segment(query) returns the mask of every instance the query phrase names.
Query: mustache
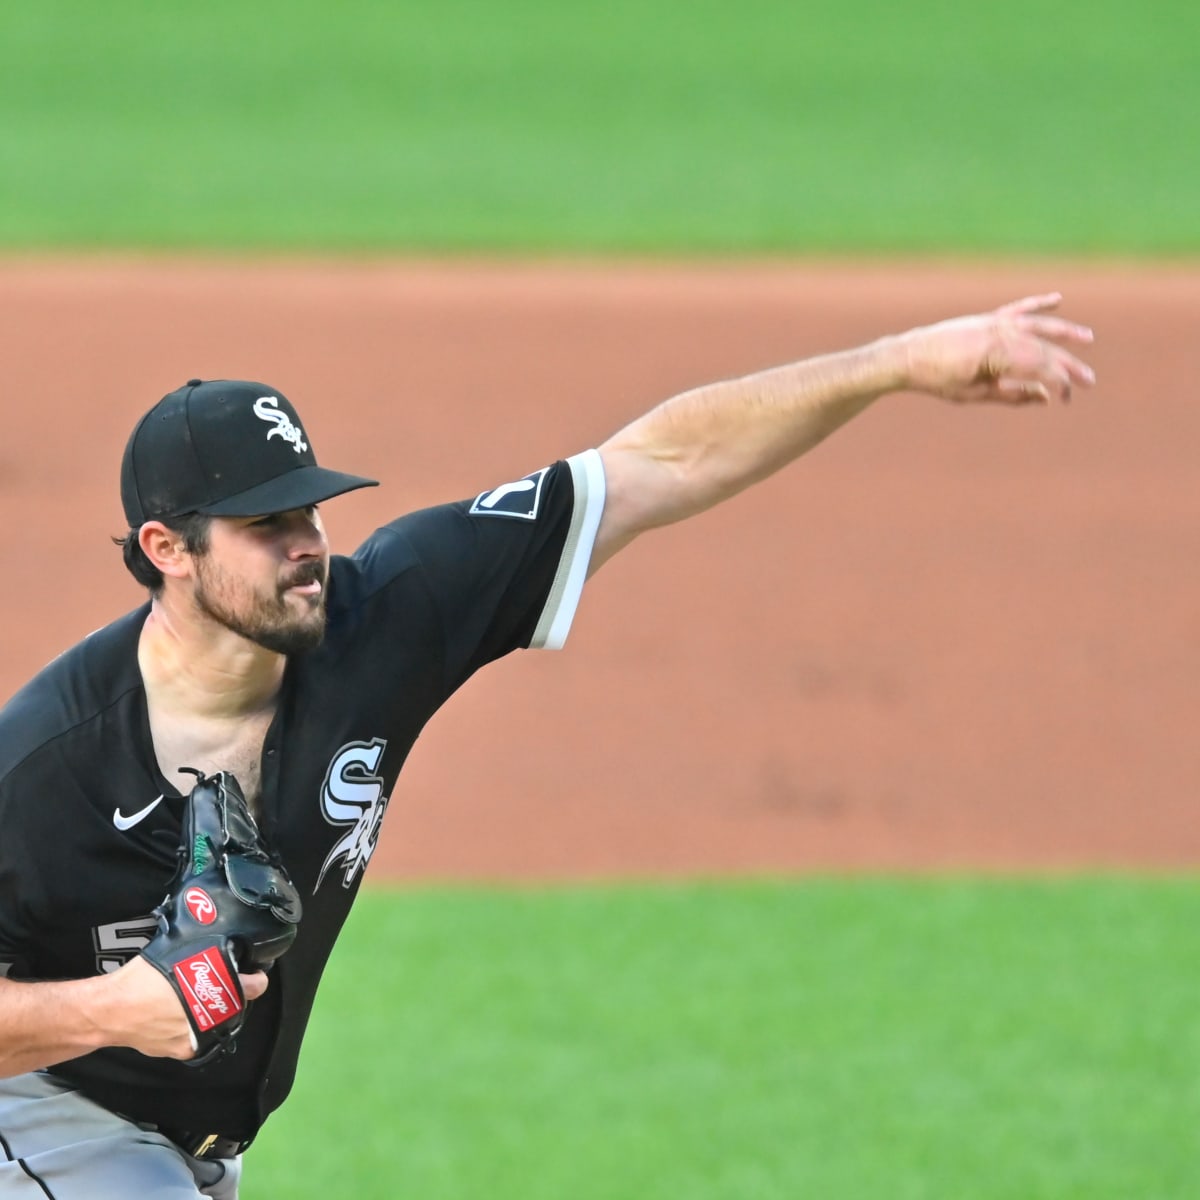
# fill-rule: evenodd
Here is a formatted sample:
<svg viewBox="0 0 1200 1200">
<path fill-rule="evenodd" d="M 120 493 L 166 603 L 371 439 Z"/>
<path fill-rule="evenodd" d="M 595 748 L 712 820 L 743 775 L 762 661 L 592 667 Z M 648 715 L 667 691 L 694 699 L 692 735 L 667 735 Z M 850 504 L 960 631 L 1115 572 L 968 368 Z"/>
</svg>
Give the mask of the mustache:
<svg viewBox="0 0 1200 1200">
<path fill-rule="evenodd" d="M 309 562 L 301 565 L 290 575 L 280 582 L 280 588 L 281 592 L 293 587 L 302 586 L 315 582 L 319 583 L 324 587 L 327 575 L 327 570 L 324 564 L 319 562 Z"/>
</svg>

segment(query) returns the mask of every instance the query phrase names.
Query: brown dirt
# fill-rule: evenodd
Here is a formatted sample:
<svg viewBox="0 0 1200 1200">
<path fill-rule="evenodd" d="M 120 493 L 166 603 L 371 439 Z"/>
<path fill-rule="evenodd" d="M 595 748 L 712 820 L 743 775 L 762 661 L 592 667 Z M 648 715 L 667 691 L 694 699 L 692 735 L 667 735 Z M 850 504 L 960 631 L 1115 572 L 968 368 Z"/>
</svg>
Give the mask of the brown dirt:
<svg viewBox="0 0 1200 1200">
<path fill-rule="evenodd" d="M 1193 866 L 1200 860 L 1198 694 L 1200 595 L 1194 546 L 1200 526 L 1200 414 L 1191 349 L 1200 312 L 1200 269 L 1034 263 L 642 267 L 37 260 L 0 264 L 6 435 L 0 450 L 1 547 L 11 570 L 0 608 L 9 635 L 0 688 L 6 696 L 54 653 L 140 599 L 107 538 L 121 529 L 116 470 L 127 429 L 150 402 L 191 375 L 265 378 L 297 401 L 323 460 L 384 479 L 386 486 L 326 506 L 335 547 L 348 548 L 378 521 L 415 506 L 470 494 L 597 442 L 665 394 L 1050 287 L 1067 293 L 1066 312 L 1095 326 L 1099 387 L 1065 410 L 965 412 L 912 396 L 887 400 L 788 471 L 694 522 L 644 537 L 591 581 L 566 653 L 514 656 L 479 675 L 430 726 L 401 778 L 372 874 L 424 878 L 546 878 L 840 869 Z"/>
</svg>

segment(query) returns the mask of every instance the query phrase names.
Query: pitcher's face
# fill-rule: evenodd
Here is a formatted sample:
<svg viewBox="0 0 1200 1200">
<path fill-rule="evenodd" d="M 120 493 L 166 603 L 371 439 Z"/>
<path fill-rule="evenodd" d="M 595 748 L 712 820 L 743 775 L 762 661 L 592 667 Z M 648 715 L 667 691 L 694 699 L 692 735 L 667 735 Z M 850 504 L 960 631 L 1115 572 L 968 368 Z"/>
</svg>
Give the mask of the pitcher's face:
<svg viewBox="0 0 1200 1200">
<path fill-rule="evenodd" d="M 328 541 L 316 506 L 255 518 L 212 518 L 208 552 L 195 558 L 193 602 L 201 613 L 233 632 L 269 650 L 287 655 L 315 648 L 323 638 L 326 618 L 326 587 L 329 557 Z"/>
</svg>

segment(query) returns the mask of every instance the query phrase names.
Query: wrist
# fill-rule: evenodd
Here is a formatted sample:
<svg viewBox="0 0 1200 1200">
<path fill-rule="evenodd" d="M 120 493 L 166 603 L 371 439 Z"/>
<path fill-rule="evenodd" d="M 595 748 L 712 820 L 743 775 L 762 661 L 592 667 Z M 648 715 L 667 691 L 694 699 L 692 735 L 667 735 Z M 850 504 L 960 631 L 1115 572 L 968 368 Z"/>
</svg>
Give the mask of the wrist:
<svg viewBox="0 0 1200 1200">
<path fill-rule="evenodd" d="M 919 390 L 917 365 L 913 339 L 907 334 L 897 334 L 883 337 L 870 344 L 867 349 L 871 359 L 871 372 L 876 384 L 874 390 L 880 395 L 895 392 Z"/>
<path fill-rule="evenodd" d="M 78 1055 L 111 1046 L 126 1044 L 122 1039 L 120 1031 L 121 1021 L 129 1019 L 117 977 L 114 972 L 64 984 L 69 990 L 64 998 L 74 1015 L 69 1025 L 73 1039 L 78 1043 L 75 1049 Z"/>
</svg>

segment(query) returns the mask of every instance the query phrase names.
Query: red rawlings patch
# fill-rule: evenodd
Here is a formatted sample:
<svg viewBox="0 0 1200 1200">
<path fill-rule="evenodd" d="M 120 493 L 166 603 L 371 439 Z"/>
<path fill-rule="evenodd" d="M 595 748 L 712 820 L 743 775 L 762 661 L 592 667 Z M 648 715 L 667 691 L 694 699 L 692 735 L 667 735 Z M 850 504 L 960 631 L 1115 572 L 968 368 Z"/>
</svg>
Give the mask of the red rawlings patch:
<svg viewBox="0 0 1200 1200">
<path fill-rule="evenodd" d="M 184 904 L 194 920 L 203 925 L 211 924 L 217 918 L 217 908 L 210 895 L 203 889 L 199 887 L 190 887 L 184 895 Z"/>
<path fill-rule="evenodd" d="M 173 969 L 177 981 L 183 993 L 198 1031 L 205 1032 L 236 1016 L 242 1009 L 241 1000 L 224 960 L 214 947 L 176 964 Z"/>
</svg>

